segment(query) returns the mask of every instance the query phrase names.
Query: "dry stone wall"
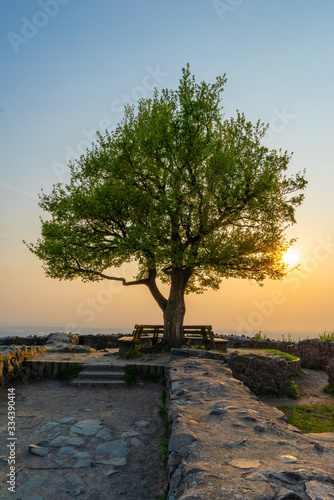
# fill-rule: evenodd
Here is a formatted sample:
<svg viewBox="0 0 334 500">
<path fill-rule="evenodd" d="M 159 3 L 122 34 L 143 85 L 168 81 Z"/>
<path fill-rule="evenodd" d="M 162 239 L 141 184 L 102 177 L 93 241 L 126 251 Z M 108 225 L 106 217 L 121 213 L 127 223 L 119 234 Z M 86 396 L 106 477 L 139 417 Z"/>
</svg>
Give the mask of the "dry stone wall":
<svg viewBox="0 0 334 500">
<path fill-rule="evenodd" d="M 175 356 L 169 364 L 167 381 L 169 394 L 168 411 L 170 430 L 167 467 L 169 488 L 167 500 L 246 500 L 281 500 L 285 499 L 306 500 L 331 499 L 334 494 L 334 433 L 318 434 L 305 434 L 288 424 L 285 415 L 277 409 L 261 403 L 242 383 L 233 377 L 231 369 L 218 360 L 194 357 Z"/>
<path fill-rule="evenodd" d="M 20 373 L 24 361 L 36 354 L 41 353 L 46 351 L 46 347 L 29 346 L 31 347 L 21 346 L 22 347 L 14 348 L 2 349 L 0 356 L 0 385 L 5 385 L 9 383 L 17 377 Z"/>
<path fill-rule="evenodd" d="M 172 349 L 171 353 L 175 356 L 190 357 L 195 357 L 219 360 L 223 363 L 228 365 L 232 372 L 234 377 L 241 381 L 248 387 L 255 392 L 263 394 L 267 393 L 281 395 L 288 394 L 291 388 L 292 378 L 293 371 L 286 360 L 279 356 L 251 354 L 247 355 L 241 355 L 238 352 L 229 354 L 214 352 L 216 351 L 208 351 L 201 349 L 189 349 L 185 347 L 180 349 Z"/>
<path fill-rule="evenodd" d="M 229 342 L 227 347 L 232 348 L 263 349 L 275 349 L 292 354 L 300 358 L 304 367 L 311 367 L 325 370 L 330 360 L 334 358 L 334 341 L 327 340 L 323 341 L 319 339 L 308 339 L 297 342 L 285 341 L 278 341 L 269 339 L 259 340 L 243 336 L 231 336 L 224 336 Z"/>
</svg>

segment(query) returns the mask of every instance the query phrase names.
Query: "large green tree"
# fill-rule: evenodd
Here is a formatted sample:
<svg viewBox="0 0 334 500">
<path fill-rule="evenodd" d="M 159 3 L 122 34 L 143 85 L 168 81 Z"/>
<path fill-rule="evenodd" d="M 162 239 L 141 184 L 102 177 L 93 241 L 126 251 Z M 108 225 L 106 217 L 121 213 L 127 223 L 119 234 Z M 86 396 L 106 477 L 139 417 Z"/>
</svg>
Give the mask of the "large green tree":
<svg viewBox="0 0 334 500">
<path fill-rule="evenodd" d="M 84 281 L 119 280 L 126 286 L 146 285 L 164 314 L 164 342 L 172 347 L 184 344 L 183 325 L 185 310 L 185 292 L 202 292 L 209 287 L 217 290 L 223 278 L 248 278 L 261 283 L 266 278 L 281 279 L 288 270 L 281 257 L 292 242 L 286 239 L 285 229 L 295 222 L 295 208 L 301 204 L 306 183 L 303 172 L 288 178 L 285 173 L 291 156 L 286 152 L 270 150 L 260 143 L 268 127 L 258 122 L 254 126 L 238 111 L 236 118 L 224 119 L 221 110 L 221 97 L 226 79 L 218 76 L 215 83 L 197 83 L 188 66 L 183 71 L 178 90 L 155 91 L 153 98 L 140 100 L 137 107 L 126 106 L 123 119 L 113 133 L 98 134 L 98 142 L 71 166 L 71 180 L 69 185 L 56 184 L 51 194 L 41 194 L 40 206 L 52 216 L 42 222 L 42 238 L 27 247 L 44 262 L 45 273 L 52 278 L 71 280 L 80 276 Z M 112 269 L 132 260 L 138 262 L 138 274 L 131 282 L 112 275 Z M 170 285 L 168 298 L 159 291 L 159 281 Z"/>
</svg>

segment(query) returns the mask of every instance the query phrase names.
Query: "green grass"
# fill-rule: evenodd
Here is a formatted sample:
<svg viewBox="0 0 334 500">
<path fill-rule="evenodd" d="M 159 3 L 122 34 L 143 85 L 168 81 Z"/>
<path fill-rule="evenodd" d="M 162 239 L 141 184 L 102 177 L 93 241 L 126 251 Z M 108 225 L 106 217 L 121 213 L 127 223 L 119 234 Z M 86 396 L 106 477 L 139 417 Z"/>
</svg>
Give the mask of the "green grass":
<svg viewBox="0 0 334 500">
<path fill-rule="evenodd" d="M 284 412 L 288 419 L 289 424 L 293 425 L 303 432 L 306 433 L 313 433 L 334 432 L 334 403 L 330 405 L 321 404 L 309 405 L 282 406 L 278 406 L 278 409 Z"/>
<path fill-rule="evenodd" d="M 61 381 L 63 381 L 67 383 L 68 384 L 74 379 L 77 377 L 82 368 L 80 364 L 76 363 L 72 363 L 68 369 L 59 373 L 57 378 Z"/>
<path fill-rule="evenodd" d="M 269 354 L 277 355 L 283 357 L 288 361 L 290 361 L 297 360 L 298 358 L 297 356 L 287 353 L 274 349 L 266 349 L 265 351 Z"/>
<path fill-rule="evenodd" d="M 137 373 L 136 367 L 132 365 L 125 365 L 124 371 L 125 371 L 124 377 L 125 383 L 128 386 L 132 385 L 136 379 Z"/>
<path fill-rule="evenodd" d="M 291 354 L 287 353 L 274 349 L 253 349 L 253 348 L 250 350 L 254 351 L 258 351 L 259 353 L 264 352 L 269 354 L 281 356 L 282 357 L 288 361 L 298 360 L 298 357 Z M 250 353 L 246 353 L 242 355 L 248 355 L 252 353 Z"/>
</svg>

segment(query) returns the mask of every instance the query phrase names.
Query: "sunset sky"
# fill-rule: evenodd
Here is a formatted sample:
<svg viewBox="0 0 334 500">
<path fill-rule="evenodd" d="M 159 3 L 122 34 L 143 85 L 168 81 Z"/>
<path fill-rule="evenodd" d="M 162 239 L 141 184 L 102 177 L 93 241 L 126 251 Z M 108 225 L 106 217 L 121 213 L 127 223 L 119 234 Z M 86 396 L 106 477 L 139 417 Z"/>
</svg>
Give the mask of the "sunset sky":
<svg viewBox="0 0 334 500">
<path fill-rule="evenodd" d="M 269 122 L 270 128 L 265 141 L 267 147 L 294 151 L 289 172 L 295 173 L 305 168 L 308 182 L 303 205 L 297 211 L 297 224 L 289 229 L 288 236 L 299 238 L 294 247 L 299 256 L 301 267 L 282 281 L 266 281 L 263 288 L 246 280 L 224 280 L 219 291 L 187 296 L 186 324 L 212 324 L 214 331 L 251 334 L 258 332 L 300 336 L 312 335 L 334 328 L 333 298 L 334 294 L 334 170 L 333 166 L 334 4 L 332 0 L 317 2 L 306 0 L 174 0 L 167 2 L 152 0 L 84 0 L 13 0 L 0 3 L 2 68 L 0 106 L 1 148 L 0 198 L 1 208 L 0 231 L 0 263 L 1 295 L 0 326 L 51 325 L 62 331 L 102 328 L 131 330 L 135 323 L 162 323 L 161 313 L 146 287 L 125 288 L 114 282 L 83 283 L 79 280 L 64 282 L 45 277 L 41 263 L 21 241 L 35 242 L 40 234 L 38 194 L 43 190 L 49 193 L 54 183 L 69 181 L 68 162 L 80 156 L 95 139 L 96 130 L 113 129 L 121 119 L 125 102 L 136 103 L 140 97 L 151 97 L 154 89 L 176 88 L 184 66 L 188 63 L 197 80 L 213 82 L 216 76 L 227 74 L 223 103 L 226 118 L 235 115 L 237 109 L 245 113 L 247 120 Z M 131 277 L 136 270 L 133 264 L 116 271 L 118 276 Z"/>
</svg>

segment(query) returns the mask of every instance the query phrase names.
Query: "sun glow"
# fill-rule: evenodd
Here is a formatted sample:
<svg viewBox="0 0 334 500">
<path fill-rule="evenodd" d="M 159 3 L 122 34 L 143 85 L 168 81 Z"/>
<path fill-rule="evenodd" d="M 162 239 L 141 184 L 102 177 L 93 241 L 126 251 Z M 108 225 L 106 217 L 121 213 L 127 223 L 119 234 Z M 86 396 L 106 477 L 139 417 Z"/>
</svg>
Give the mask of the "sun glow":
<svg viewBox="0 0 334 500">
<path fill-rule="evenodd" d="M 299 261 L 299 257 L 297 252 L 293 250 L 289 250 L 283 254 L 282 259 L 285 264 L 292 267 L 297 265 Z"/>
</svg>

